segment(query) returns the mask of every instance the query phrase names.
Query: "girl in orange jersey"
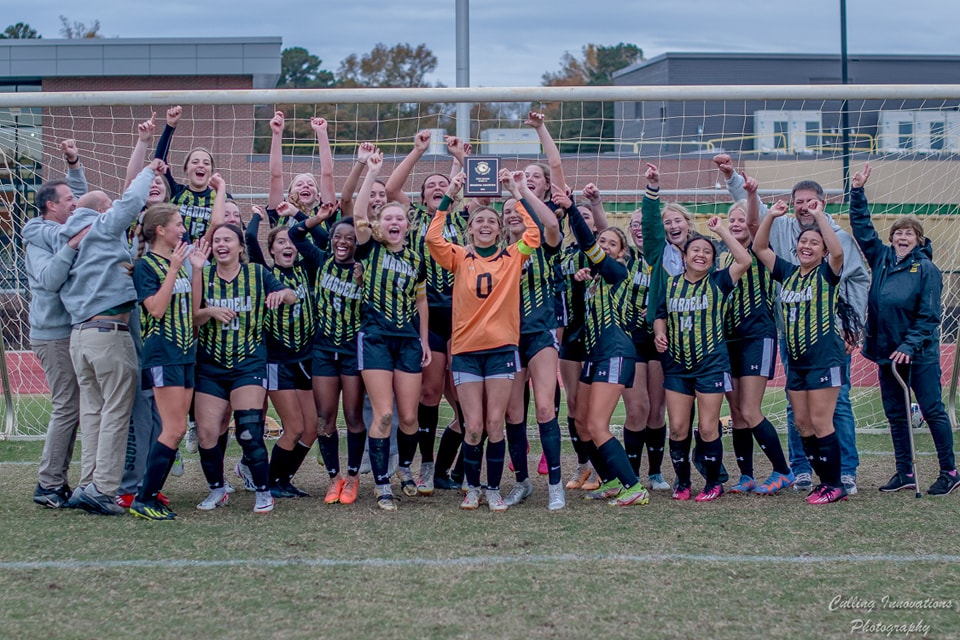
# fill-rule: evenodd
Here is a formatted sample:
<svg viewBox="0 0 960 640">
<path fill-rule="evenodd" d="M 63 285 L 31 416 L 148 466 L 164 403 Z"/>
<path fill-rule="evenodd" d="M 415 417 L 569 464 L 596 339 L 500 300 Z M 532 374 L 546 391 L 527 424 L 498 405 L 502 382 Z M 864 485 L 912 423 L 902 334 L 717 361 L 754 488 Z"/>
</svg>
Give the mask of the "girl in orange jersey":
<svg viewBox="0 0 960 640">
<path fill-rule="evenodd" d="M 518 350 L 520 327 L 520 278 L 523 264 L 540 245 L 541 236 L 538 226 L 524 209 L 522 215 L 526 229 L 519 241 L 505 248 L 500 245 L 503 228 L 499 212 L 487 207 L 477 207 L 470 212 L 467 228 L 471 249 L 466 249 L 444 239 L 442 227 L 448 211 L 462 187 L 465 177 L 461 172 L 452 181 L 438 207 L 425 239 L 431 255 L 437 263 L 454 274 L 452 352 L 451 369 L 465 417 L 464 464 L 468 489 L 460 509 L 473 510 L 480 505 L 480 470 L 483 452 L 482 435 L 487 434 L 487 482 L 486 497 L 491 511 L 502 511 L 508 509 L 499 491 L 505 454 L 504 419 L 515 374 L 520 368 Z M 509 179 L 509 172 L 503 171 L 500 180 Z"/>
</svg>

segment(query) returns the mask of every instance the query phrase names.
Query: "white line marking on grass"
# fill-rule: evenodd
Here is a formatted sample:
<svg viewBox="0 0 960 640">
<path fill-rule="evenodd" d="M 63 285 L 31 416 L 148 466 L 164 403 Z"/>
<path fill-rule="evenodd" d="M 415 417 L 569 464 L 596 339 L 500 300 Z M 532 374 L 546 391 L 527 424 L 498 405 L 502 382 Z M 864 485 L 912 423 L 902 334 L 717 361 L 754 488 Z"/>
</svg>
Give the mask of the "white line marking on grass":
<svg viewBox="0 0 960 640">
<path fill-rule="evenodd" d="M 0 571 L 17 570 L 29 570 L 128 569 L 133 568 L 166 569 L 221 568 L 229 567 L 252 568 L 314 567 L 322 568 L 445 567 L 461 567 L 510 564 L 557 564 L 586 562 L 647 563 L 702 562 L 720 564 L 853 564 L 934 562 L 960 565 L 960 555 L 931 554 L 919 555 L 867 554 L 820 556 L 729 555 L 697 554 L 584 555 L 562 554 L 554 555 L 449 558 L 445 559 L 413 558 L 390 559 L 386 558 L 347 559 L 309 558 L 198 560 L 185 559 L 79 560 L 0 562 Z"/>
</svg>

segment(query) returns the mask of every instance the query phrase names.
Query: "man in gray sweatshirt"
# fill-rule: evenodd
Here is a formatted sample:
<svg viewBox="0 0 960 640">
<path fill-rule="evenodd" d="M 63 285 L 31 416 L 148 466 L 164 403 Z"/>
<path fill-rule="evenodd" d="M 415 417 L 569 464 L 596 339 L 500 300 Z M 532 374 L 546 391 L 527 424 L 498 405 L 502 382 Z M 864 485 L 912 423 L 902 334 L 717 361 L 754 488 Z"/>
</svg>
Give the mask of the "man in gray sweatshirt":
<svg viewBox="0 0 960 640">
<path fill-rule="evenodd" d="M 123 471 L 129 421 L 139 380 L 139 363 L 130 333 L 129 318 L 138 298 L 127 268 L 130 258 L 126 238 L 126 231 L 137 218 L 145 203 L 153 177 L 162 174 L 164 162 L 155 160 L 133 180 L 121 199 L 111 203 L 103 192 L 92 192 L 83 197 L 76 211 L 57 232 L 56 243 L 61 246 L 82 229 L 89 227 L 60 292 L 60 298 L 71 320 L 70 353 L 80 390 L 80 418 L 82 451 L 80 484 L 67 506 L 74 506 L 102 515 L 121 514 L 125 511 L 114 502 Z"/>
<path fill-rule="evenodd" d="M 79 391 L 69 352 L 70 318 L 63 306 L 58 293 L 69 272 L 86 229 L 77 233 L 56 251 L 51 241 L 55 233 L 76 209 L 76 199 L 87 192 L 87 183 L 74 140 L 65 140 L 60 144 L 68 167 L 66 179 L 47 182 L 38 189 L 35 200 L 40 216 L 29 220 L 22 229 L 25 254 L 25 268 L 31 293 L 29 316 L 31 346 L 41 365 L 51 394 L 51 411 L 38 473 L 38 483 L 33 496 L 34 502 L 45 507 L 60 508 L 69 498 L 68 472 L 77 434 L 79 415 Z"/>
</svg>

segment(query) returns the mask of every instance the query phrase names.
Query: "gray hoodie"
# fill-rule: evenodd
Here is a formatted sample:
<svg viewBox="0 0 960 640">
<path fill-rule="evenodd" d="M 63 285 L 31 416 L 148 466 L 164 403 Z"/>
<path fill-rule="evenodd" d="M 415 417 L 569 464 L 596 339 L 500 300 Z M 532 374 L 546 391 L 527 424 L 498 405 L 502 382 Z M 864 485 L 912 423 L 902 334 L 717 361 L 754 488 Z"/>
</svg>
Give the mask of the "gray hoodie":
<svg viewBox="0 0 960 640">
<path fill-rule="evenodd" d="M 61 224 L 38 217 L 28 221 L 21 230 L 25 251 L 24 262 L 31 294 L 29 311 L 30 341 L 58 340 L 70 337 L 71 319 L 60 299 L 58 291 L 66 280 L 77 251 L 64 243 L 58 249 L 57 234 Z M 82 166 L 67 171 L 66 182 L 76 198 L 87 192 L 87 184 Z"/>
<path fill-rule="evenodd" d="M 63 246 L 73 236 L 87 226 L 92 227 L 81 243 L 66 281 L 60 289 L 60 298 L 75 325 L 116 306 L 136 301 L 136 290 L 124 264 L 132 261 L 125 233 L 144 207 L 154 175 L 154 171 L 147 166 L 133 181 L 120 200 L 115 200 L 111 208 L 102 214 L 92 209 L 78 208 L 58 232 L 58 246 Z"/>
</svg>

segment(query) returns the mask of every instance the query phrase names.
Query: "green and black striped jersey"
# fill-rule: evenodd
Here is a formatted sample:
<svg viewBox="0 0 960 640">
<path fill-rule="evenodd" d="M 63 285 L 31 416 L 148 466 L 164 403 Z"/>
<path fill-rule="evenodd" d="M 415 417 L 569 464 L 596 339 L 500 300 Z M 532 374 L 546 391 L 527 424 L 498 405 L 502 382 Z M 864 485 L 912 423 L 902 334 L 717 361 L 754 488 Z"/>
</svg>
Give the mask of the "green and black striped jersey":
<svg viewBox="0 0 960 640">
<path fill-rule="evenodd" d="M 356 352 L 355 340 L 361 324 L 361 307 L 363 287 L 362 276 L 357 278 L 356 263 L 342 264 L 337 263 L 332 254 L 326 254 L 320 265 L 317 275 L 315 287 L 318 309 L 324 310 L 318 317 L 317 344 L 351 352 Z"/>
<path fill-rule="evenodd" d="M 177 274 L 171 274 L 176 280 L 168 307 L 161 318 L 155 318 L 143 307 L 143 302 L 157 293 L 168 276 L 171 265 L 169 259 L 149 252 L 135 263 L 133 277 L 141 310 L 140 318 L 143 343 L 141 358 L 141 368 L 169 365 L 192 364 L 196 361 L 196 342 L 193 327 L 191 281 L 182 265 Z"/>
<path fill-rule="evenodd" d="M 626 281 L 622 284 L 618 291 L 621 297 L 625 324 L 625 329 L 630 333 L 637 333 L 650 332 L 646 317 L 652 268 L 646 261 L 641 252 L 635 248 L 629 248 L 626 260 L 628 273 Z"/>
<path fill-rule="evenodd" d="M 426 292 L 429 307 L 452 307 L 454 274 L 442 268 L 431 256 L 425 242 L 425 237 L 433 217 L 424 207 L 412 206 L 408 212 L 410 227 L 408 241 L 424 259 L 426 272 Z M 452 208 L 448 213 L 443 229 L 443 239 L 460 246 L 468 244 L 466 232 L 467 218 L 466 212 L 461 208 L 456 209 Z"/>
<path fill-rule="evenodd" d="M 366 243 L 357 246 L 355 256 L 363 266 L 363 302 L 361 327 L 365 333 L 379 333 L 383 335 L 419 337 L 418 315 L 416 304 L 416 296 L 425 294 L 426 257 L 409 243 L 395 253 L 379 242 L 371 239 Z"/>
<path fill-rule="evenodd" d="M 684 275 L 668 277 L 664 299 L 659 302 L 656 318 L 667 320 L 668 356 L 674 367 L 666 366 L 665 372 L 676 369 L 680 372 L 689 373 L 702 364 L 716 362 L 721 363 L 729 372 L 729 359 L 724 338 L 724 322 L 725 298 L 735 287 L 727 268 L 713 272 L 695 283 L 688 281 Z"/>
<path fill-rule="evenodd" d="M 268 359 L 272 362 L 295 362 L 310 357 L 317 327 L 317 316 L 314 296 L 311 290 L 311 275 L 302 260 L 298 260 L 292 268 L 286 269 L 274 266 L 271 272 L 284 288 L 292 289 L 296 293 L 298 300 L 293 305 L 282 304 L 275 309 L 267 311 L 265 323 L 268 354 Z"/>
<path fill-rule="evenodd" d="M 777 338 L 777 333 L 774 312 L 774 281 L 769 271 L 754 255 L 752 249 L 748 249 L 752 259 L 751 266 L 735 285 L 731 294 L 727 297 L 724 326 L 726 340 L 736 340 L 760 338 Z M 728 251 L 721 253 L 720 261 L 723 268 L 729 268 L 734 261 L 733 255 Z"/>
<path fill-rule="evenodd" d="M 587 283 L 574 280 L 574 276 L 580 269 L 589 268 L 590 264 L 587 258 L 579 249 L 578 245 L 572 244 L 564 248 L 559 258 L 559 266 L 556 270 L 562 278 L 562 288 L 554 288 L 561 300 L 565 313 L 566 321 L 563 342 L 568 343 L 581 340 L 584 325 L 585 313 L 585 292 Z"/>
<path fill-rule="evenodd" d="M 211 319 L 199 328 L 199 360 L 215 363 L 225 368 L 232 368 L 248 358 L 259 358 L 266 362 L 265 328 L 266 297 L 269 293 L 282 290 L 283 286 L 262 264 L 242 264 L 238 275 L 231 281 L 224 280 L 217 274 L 215 265 L 204 266 L 202 283 L 203 299 L 200 304 L 204 307 L 223 307 L 233 310 L 236 314 L 232 320 L 224 322 Z"/>
<path fill-rule="evenodd" d="M 624 280 L 614 285 L 610 284 L 601 275 L 597 275 L 591 280 L 586 282 L 584 297 L 584 313 L 583 343 L 589 361 L 600 361 L 618 357 L 636 358 L 634 346 L 626 332 L 624 315 L 619 291 L 625 284 Z"/>
<path fill-rule="evenodd" d="M 191 243 L 195 242 L 206 233 L 210 220 L 213 203 L 217 192 L 209 187 L 202 192 L 194 192 L 184 185 L 174 182 L 172 186 L 173 192 L 170 202 L 179 208 L 187 234 Z"/>
<path fill-rule="evenodd" d="M 780 302 L 783 313 L 789 367 L 797 369 L 828 368 L 845 365 L 845 348 L 837 322 L 836 313 L 840 276 L 834 273 L 825 260 L 819 268 L 812 269 L 806 276 L 801 274 L 800 267 L 778 257 L 772 273 L 773 278 L 782 283 Z"/>
<path fill-rule="evenodd" d="M 520 326 L 522 334 L 538 333 L 555 329 L 557 324 L 555 282 L 555 264 L 560 257 L 561 246 L 552 247 L 543 243 L 523 264 L 521 275 L 521 313 Z"/>
</svg>

